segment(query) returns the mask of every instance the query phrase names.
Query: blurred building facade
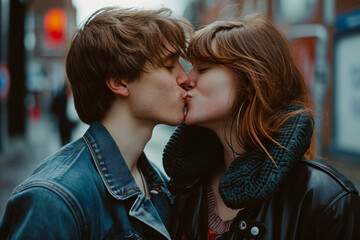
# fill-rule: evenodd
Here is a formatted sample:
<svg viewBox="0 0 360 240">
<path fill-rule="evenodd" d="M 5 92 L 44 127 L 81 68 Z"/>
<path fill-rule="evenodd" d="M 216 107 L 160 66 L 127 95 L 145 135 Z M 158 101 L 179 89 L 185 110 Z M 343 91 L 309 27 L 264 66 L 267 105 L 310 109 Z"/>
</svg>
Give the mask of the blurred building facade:
<svg viewBox="0 0 360 240">
<path fill-rule="evenodd" d="M 35 121 L 40 118 L 43 112 L 49 111 L 51 100 L 53 96 L 64 83 L 66 77 L 64 67 L 65 57 L 71 38 L 76 26 L 76 10 L 70 0 L 1 0 L 0 9 L 0 29 L 1 33 L 0 46 L 1 46 L 0 59 L 0 153 L 6 151 L 10 137 L 24 135 L 26 131 L 26 126 L 28 121 Z"/>
<path fill-rule="evenodd" d="M 316 111 L 318 155 L 326 157 L 354 160 L 360 164 L 360 118 L 360 58 L 360 0 L 189 0 L 183 15 L 191 21 L 196 28 L 219 19 L 226 19 L 250 13 L 262 13 L 270 16 L 277 25 L 284 31 L 291 43 L 294 55 L 312 96 Z M 76 11 L 71 0 L 0 0 L 0 154 L 6 150 L 10 137 L 25 134 L 27 121 L 36 121 L 44 111 L 48 111 L 51 100 L 56 91 L 60 89 L 65 79 L 64 59 L 71 37 L 76 26 Z"/>
<path fill-rule="evenodd" d="M 290 41 L 294 57 L 310 91 L 316 112 L 316 130 L 317 154 L 326 158 L 340 158 L 345 161 L 356 162 L 360 165 L 360 0 L 193 0 L 188 5 L 184 14 L 197 28 L 217 20 L 224 20 L 252 13 L 261 13 L 269 16 L 283 31 Z"/>
</svg>

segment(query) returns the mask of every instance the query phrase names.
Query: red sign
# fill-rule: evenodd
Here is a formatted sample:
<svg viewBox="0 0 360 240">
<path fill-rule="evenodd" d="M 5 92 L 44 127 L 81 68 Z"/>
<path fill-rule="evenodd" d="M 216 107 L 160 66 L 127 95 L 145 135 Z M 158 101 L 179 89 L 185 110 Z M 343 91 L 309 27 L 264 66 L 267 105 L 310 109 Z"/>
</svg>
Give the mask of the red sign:
<svg viewBox="0 0 360 240">
<path fill-rule="evenodd" d="M 45 41 L 49 46 L 49 47 L 54 48 L 61 47 L 65 41 L 66 37 L 66 31 L 67 17 L 66 13 L 63 9 L 59 8 L 54 8 L 47 11 L 44 16 Z"/>
</svg>

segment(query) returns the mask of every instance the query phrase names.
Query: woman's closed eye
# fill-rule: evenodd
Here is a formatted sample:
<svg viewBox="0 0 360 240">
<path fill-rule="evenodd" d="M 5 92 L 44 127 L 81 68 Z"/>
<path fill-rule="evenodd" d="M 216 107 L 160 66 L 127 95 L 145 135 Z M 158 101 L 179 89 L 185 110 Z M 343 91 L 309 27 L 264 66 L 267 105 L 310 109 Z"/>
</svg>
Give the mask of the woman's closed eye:
<svg viewBox="0 0 360 240">
<path fill-rule="evenodd" d="M 202 73 L 208 70 L 210 68 L 206 67 L 201 67 L 197 68 L 197 71 L 200 73 Z"/>
</svg>

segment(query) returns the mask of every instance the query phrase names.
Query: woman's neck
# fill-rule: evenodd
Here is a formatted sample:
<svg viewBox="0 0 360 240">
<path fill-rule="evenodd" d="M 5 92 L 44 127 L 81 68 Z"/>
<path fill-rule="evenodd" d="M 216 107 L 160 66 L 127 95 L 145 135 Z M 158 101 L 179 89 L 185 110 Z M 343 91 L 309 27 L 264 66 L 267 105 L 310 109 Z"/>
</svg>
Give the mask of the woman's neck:
<svg viewBox="0 0 360 240">
<path fill-rule="evenodd" d="M 224 153 L 225 171 L 229 168 L 234 159 L 241 154 L 244 153 L 244 149 L 240 146 L 237 139 L 239 137 L 236 132 L 237 132 L 233 125 L 232 130 L 231 128 L 231 124 L 220 124 L 216 127 L 211 129 L 217 134 L 223 146 Z"/>
<path fill-rule="evenodd" d="M 217 124 L 215 128 L 210 128 L 215 132 L 219 138 L 223 146 L 224 154 L 224 166 L 218 169 L 218 171 L 214 173 L 210 180 L 210 185 L 212 189 L 215 194 L 215 197 L 217 205 L 217 211 L 219 216 L 223 221 L 230 220 L 235 218 L 239 211 L 240 210 L 234 210 L 226 206 L 220 195 L 219 190 L 219 183 L 221 178 L 224 174 L 229 168 L 234 159 L 240 154 L 244 153 L 244 149 L 239 145 L 237 138 L 239 137 L 236 133 L 236 129 L 230 127 L 229 124 Z"/>
</svg>

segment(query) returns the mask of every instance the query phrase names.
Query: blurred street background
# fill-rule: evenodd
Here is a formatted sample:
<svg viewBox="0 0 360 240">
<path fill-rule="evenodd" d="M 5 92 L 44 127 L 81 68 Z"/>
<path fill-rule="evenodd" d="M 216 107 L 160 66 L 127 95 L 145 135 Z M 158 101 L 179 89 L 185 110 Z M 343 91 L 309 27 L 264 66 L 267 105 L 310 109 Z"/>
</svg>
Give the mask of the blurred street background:
<svg viewBox="0 0 360 240">
<path fill-rule="evenodd" d="M 146 9 L 150 8 L 154 9 L 164 6 L 172 9 L 175 16 L 187 18 L 197 28 L 217 20 L 234 18 L 241 15 L 253 13 L 262 13 L 270 16 L 283 31 L 290 41 L 293 53 L 311 94 L 316 112 L 316 136 L 318 161 L 326 162 L 348 176 L 360 190 L 360 0 L 176 0 L 150 0 L 146 1 L 128 0 L 0 0 L 0 190 L 0 220 L 3 215 L 6 203 L 14 187 L 27 178 L 42 159 L 54 152 L 63 145 L 82 136 L 88 126 L 80 122 L 74 109 L 71 91 L 67 83 L 64 64 L 66 55 L 74 30 L 94 11 L 103 6 L 116 5 Z M 154 128 L 153 136 L 146 147 L 145 152 L 149 158 L 162 169 L 161 151 L 175 128 L 163 125 Z"/>
</svg>

